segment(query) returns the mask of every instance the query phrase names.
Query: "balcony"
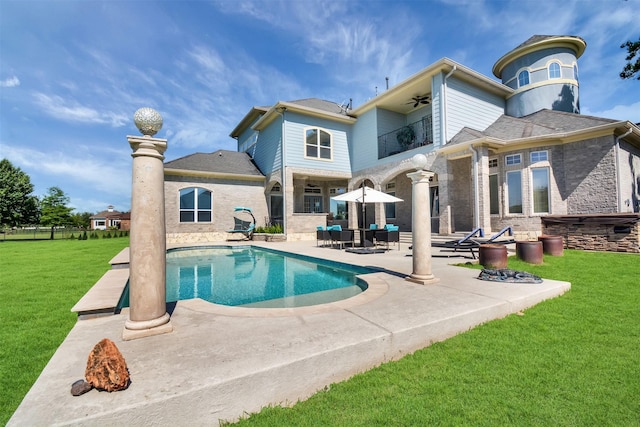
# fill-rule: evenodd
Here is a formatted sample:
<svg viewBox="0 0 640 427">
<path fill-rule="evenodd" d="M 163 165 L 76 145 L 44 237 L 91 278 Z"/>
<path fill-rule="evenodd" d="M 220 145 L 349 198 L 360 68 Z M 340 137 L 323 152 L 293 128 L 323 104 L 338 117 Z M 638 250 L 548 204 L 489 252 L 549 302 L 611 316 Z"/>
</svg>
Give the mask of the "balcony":
<svg viewBox="0 0 640 427">
<path fill-rule="evenodd" d="M 432 116 L 426 116 L 421 120 L 404 126 L 391 132 L 378 136 L 378 159 L 380 159 L 426 145 L 433 143 L 433 139 Z"/>
</svg>

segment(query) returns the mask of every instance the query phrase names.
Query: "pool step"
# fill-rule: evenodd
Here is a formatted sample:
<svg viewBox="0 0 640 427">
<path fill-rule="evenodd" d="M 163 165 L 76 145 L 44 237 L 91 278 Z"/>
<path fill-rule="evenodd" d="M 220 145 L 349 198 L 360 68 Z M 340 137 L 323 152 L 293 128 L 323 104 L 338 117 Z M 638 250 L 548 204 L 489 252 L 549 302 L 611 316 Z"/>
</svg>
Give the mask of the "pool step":
<svg viewBox="0 0 640 427">
<path fill-rule="evenodd" d="M 70 311 L 78 313 L 79 318 L 84 319 L 107 315 L 112 315 L 115 313 L 118 303 L 129 278 L 129 268 L 118 268 L 107 271 L 94 285 L 74 306 Z"/>
<path fill-rule="evenodd" d="M 73 307 L 70 311 L 78 313 L 78 319 L 86 319 L 115 314 L 120 298 L 129 279 L 129 248 L 125 248 L 113 258 L 109 261 L 112 269 L 106 272 Z"/>
</svg>

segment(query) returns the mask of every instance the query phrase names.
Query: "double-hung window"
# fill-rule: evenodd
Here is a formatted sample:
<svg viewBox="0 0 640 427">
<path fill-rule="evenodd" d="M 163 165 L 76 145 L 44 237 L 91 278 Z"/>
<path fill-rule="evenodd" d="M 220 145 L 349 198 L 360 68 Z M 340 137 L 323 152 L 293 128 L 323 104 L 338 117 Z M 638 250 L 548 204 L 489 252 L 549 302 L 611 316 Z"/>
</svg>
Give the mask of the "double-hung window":
<svg viewBox="0 0 640 427">
<path fill-rule="evenodd" d="M 191 187 L 189 188 L 180 189 L 180 210 L 179 214 L 180 218 L 180 222 L 212 222 L 212 197 L 210 191 L 203 188 L 195 187 Z"/>
<path fill-rule="evenodd" d="M 332 135 L 328 132 L 319 128 L 307 128 L 305 131 L 305 157 L 319 159 L 328 160 L 332 160 Z"/>
</svg>

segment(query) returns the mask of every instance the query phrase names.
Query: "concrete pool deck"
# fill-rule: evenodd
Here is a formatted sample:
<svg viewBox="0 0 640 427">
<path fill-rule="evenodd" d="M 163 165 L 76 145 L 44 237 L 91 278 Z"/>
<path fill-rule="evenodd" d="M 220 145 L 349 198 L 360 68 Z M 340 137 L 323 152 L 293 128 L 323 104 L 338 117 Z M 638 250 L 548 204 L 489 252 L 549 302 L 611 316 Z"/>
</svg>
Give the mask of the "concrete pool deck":
<svg viewBox="0 0 640 427">
<path fill-rule="evenodd" d="M 320 306 L 285 309 L 232 308 L 210 304 L 201 300 L 179 301 L 171 311 L 172 333 L 128 341 L 121 340 L 127 313 L 79 320 L 53 356 L 9 422 L 9 426 L 38 425 L 216 425 L 219 420 L 234 420 L 269 405 L 287 405 L 306 398 L 327 386 L 465 331 L 485 322 L 519 312 L 544 300 L 558 296 L 570 289 L 570 283 L 546 280 L 541 284 L 511 284 L 477 280 L 480 271 L 449 265 L 472 260 L 461 256 L 450 258 L 433 256 L 433 273 L 441 280 L 438 284 L 424 286 L 403 280 L 412 270 L 411 253 L 405 243 L 399 251 L 392 247 L 387 253 L 364 255 L 315 246 L 315 241 L 284 243 L 243 242 L 320 258 L 385 269 L 367 276 L 371 289 L 350 299 Z M 127 390 L 110 393 L 93 390 L 75 398 L 70 393 L 71 383 L 84 377 L 87 357 L 94 345 L 104 337 L 114 341 L 126 360 L 132 381 Z M 434 256 L 441 253 L 434 248 Z"/>
</svg>

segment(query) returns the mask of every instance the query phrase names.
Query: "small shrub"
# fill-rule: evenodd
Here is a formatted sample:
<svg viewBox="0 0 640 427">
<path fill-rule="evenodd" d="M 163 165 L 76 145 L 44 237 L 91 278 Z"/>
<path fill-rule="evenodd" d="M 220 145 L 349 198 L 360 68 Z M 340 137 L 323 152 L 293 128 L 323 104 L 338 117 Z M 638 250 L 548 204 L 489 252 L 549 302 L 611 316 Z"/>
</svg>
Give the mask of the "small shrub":
<svg viewBox="0 0 640 427">
<path fill-rule="evenodd" d="M 255 231 L 256 233 L 275 234 L 281 234 L 283 233 L 283 229 L 281 225 L 277 224 L 275 225 L 263 226 L 257 227 Z"/>
</svg>

